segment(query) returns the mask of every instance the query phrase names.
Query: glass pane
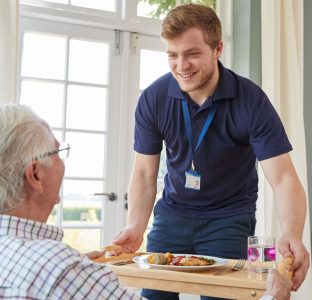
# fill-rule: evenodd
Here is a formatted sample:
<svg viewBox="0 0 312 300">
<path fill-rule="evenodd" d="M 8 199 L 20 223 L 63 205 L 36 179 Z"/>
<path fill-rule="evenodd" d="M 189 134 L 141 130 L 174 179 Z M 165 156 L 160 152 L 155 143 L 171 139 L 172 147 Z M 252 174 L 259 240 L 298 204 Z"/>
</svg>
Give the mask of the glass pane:
<svg viewBox="0 0 312 300">
<path fill-rule="evenodd" d="M 214 9 L 216 8 L 216 0 L 183 0 L 175 1 L 177 0 L 165 1 L 161 0 L 157 1 L 153 0 L 140 0 L 138 1 L 137 10 L 137 15 L 142 17 L 146 17 L 159 19 L 163 19 L 166 15 L 168 11 L 177 5 L 187 3 L 199 3 L 203 5 L 208 6 Z"/>
<path fill-rule="evenodd" d="M 137 9 L 137 16 L 149 18 L 161 19 L 162 20 L 165 16 L 167 11 L 173 7 L 172 5 L 172 1 L 171 0 L 169 4 L 168 2 L 170 1 L 161 1 L 164 3 L 156 4 L 150 4 L 145 0 L 141 0 L 138 2 Z M 162 9 L 162 7 L 167 8 L 166 10 Z"/>
<path fill-rule="evenodd" d="M 64 142 L 62 136 L 62 132 L 58 130 L 53 130 L 53 133 L 55 137 L 60 143 L 63 142 Z"/>
<path fill-rule="evenodd" d="M 102 10 L 109 11 L 113 12 L 116 11 L 116 0 L 71 0 L 71 4 L 77 6 Z"/>
<path fill-rule="evenodd" d="M 97 181 L 91 181 L 71 180 L 65 179 L 63 185 L 63 219 L 65 224 L 69 223 L 72 225 L 82 224 L 86 222 L 89 224 L 99 224 L 101 220 L 101 210 L 102 204 L 101 200 L 97 197 L 92 194 L 103 191 L 103 182 Z"/>
<path fill-rule="evenodd" d="M 47 224 L 52 225 L 53 225 L 57 226 L 58 222 L 58 216 L 57 214 L 59 207 L 58 203 L 57 205 L 55 205 L 49 217 L 48 216 Z"/>
<path fill-rule="evenodd" d="M 169 69 L 167 55 L 165 52 L 142 49 L 140 53 L 140 84 L 139 86 L 141 90 L 145 88 L 155 80 L 162 75 L 170 71 Z"/>
<path fill-rule="evenodd" d="M 48 122 L 51 127 L 60 127 L 62 124 L 62 118 L 63 96 L 64 87 L 62 84 L 54 83 L 42 82 L 31 80 L 23 80 L 21 87 L 21 96 L 20 103 L 30 106 L 38 115 Z"/>
<path fill-rule="evenodd" d="M 66 170 L 65 172 L 66 176 L 83 177 L 91 177 L 91 178 L 104 176 L 104 160 L 105 152 L 104 148 L 105 140 L 105 134 L 94 134 L 70 132 L 66 134 L 66 141 L 70 144 L 71 148 L 69 157 L 65 160 L 66 166 Z"/>
<path fill-rule="evenodd" d="M 70 81 L 71 81 L 100 84 L 107 84 L 108 64 L 108 44 L 104 43 L 91 42 L 87 41 L 75 40 L 70 40 L 69 63 L 69 74 L 68 76 Z"/>
<path fill-rule="evenodd" d="M 39 34 L 29 33 L 25 33 L 24 38 L 22 59 L 21 74 L 23 76 L 43 78 L 56 79 L 64 79 L 65 71 L 66 47 L 66 38 L 56 36 Z"/>
<path fill-rule="evenodd" d="M 64 4 L 68 4 L 68 1 L 70 0 L 43 0 L 46 2 L 59 3 Z"/>
<path fill-rule="evenodd" d="M 68 1 L 70 0 L 45 0 L 46 2 L 59 3 L 64 4 L 68 4 Z"/>
<path fill-rule="evenodd" d="M 64 237 L 63 242 L 69 245 L 75 249 L 79 251 L 84 253 L 99 249 L 100 249 L 100 233 L 101 235 L 100 229 L 73 229 L 65 228 L 64 231 Z"/>
<path fill-rule="evenodd" d="M 166 157 L 165 145 L 164 144 L 163 149 L 161 153 L 160 164 L 159 168 L 158 177 L 159 179 L 163 179 L 167 172 Z"/>
<path fill-rule="evenodd" d="M 66 120 L 67 124 L 67 128 L 98 130 L 104 131 L 106 127 L 106 94 L 107 90 L 104 88 L 100 88 L 72 85 L 68 86 L 67 112 L 67 116 Z"/>
</svg>

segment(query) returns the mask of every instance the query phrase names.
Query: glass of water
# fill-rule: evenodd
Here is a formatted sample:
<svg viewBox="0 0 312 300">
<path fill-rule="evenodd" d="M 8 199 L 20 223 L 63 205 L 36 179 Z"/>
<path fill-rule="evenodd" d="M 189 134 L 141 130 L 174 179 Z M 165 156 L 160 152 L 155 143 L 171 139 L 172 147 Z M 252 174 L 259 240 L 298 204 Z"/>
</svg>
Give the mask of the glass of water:
<svg viewBox="0 0 312 300">
<path fill-rule="evenodd" d="M 271 269 L 275 267 L 276 255 L 275 238 L 267 236 L 249 236 L 248 239 L 248 269 L 250 272 L 254 272 L 258 273 L 267 272 Z"/>
</svg>

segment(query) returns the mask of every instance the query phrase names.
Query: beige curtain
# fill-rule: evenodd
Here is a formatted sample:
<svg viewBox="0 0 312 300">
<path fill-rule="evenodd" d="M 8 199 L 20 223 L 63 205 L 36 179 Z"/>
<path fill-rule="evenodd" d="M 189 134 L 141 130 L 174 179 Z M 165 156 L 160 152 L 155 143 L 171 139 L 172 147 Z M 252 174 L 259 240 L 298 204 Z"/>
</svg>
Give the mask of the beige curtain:
<svg viewBox="0 0 312 300">
<path fill-rule="evenodd" d="M 9 102 L 16 102 L 16 94 L 17 72 L 17 58 L 18 52 L 17 48 L 18 40 L 18 0 L 1 0 L 0 3 L 0 103 Z"/>
<path fill-rule="evenodd" d="M 307 194 L 307 173 L 305 135 L 303 119 L 303 0 L 262 0 L 261 8 L 262 38 L 262 86 L 279 114 L 281 118 L 294 149 L 291 153 L 291 156 L 298 174 Z M 259 221 L 264 224 L 260 230 L 265 233 L 280 236 L 280 227 L 273 206 L 273 194 L 268 184 L 261 173 L 260 177 L 261 191 L 259 199 L 262 214 Z M 309 273 L 305 282 L 298 292 L 292 294 L 292 298 L 297 300 L 310 299 L 312 292 L 312 284 L 311 273 Z M 310 249 L 310 221 L 308 215 L 304 232 L 304 242 L 307 248 Z"/>
</svg>

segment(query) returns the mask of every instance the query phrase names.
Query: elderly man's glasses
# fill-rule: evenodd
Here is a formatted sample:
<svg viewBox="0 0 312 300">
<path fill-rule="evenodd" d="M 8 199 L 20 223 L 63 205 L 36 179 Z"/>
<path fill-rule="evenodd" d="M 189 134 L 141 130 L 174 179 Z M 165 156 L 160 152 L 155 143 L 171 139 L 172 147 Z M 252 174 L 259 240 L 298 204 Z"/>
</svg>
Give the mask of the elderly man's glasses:
<svg viewBox="0 0 312 300">
<path fill-rule="evenodd" d="M 41 158 L 42 158 L 56 154 L 58 154 L 60 159 L 64 160 L 65 159 L 69 156 L 70 148 L 69 144 L 65 142 L 64 142 L 60 144 L 58 149 L 54 151 L 48 152 L 45 154 L 38 157 Z"/>
</svg>

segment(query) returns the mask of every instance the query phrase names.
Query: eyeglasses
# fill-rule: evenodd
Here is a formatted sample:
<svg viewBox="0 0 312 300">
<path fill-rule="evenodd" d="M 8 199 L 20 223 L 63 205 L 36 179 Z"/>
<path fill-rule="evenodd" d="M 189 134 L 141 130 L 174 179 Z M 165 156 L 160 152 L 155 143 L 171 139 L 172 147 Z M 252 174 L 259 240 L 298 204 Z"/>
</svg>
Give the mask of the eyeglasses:
<svg viewBox="0 0 312 300">
<path fill-rule="evenodd" d="M 70 148 L 69 144 L 65 142 L 64 142 L 60 144 L 58 149 L 54 151 L 48 152 L 47 153 L 40 156 L 38 157 L 41 158 L 42 158 L 56 154 L 58 154 L 60 159 L 64 160 L 65 159 L 69 156 Z"/>
</svg>

